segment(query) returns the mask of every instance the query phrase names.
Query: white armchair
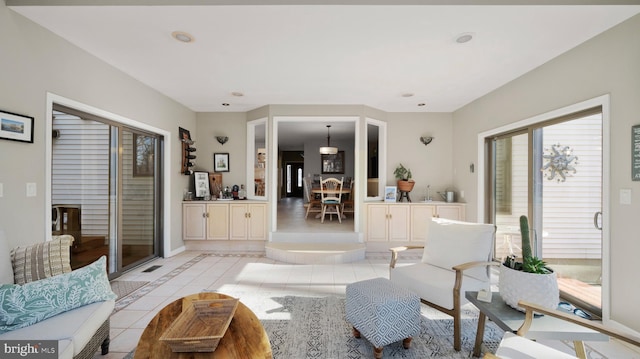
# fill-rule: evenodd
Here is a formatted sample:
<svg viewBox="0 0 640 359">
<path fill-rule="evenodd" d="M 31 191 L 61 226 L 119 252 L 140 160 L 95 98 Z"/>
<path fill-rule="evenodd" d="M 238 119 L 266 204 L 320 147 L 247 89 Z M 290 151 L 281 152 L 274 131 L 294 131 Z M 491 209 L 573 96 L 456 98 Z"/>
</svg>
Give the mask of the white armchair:
<svg viewBox="0 0 640 359">
<path fill-rule="evenodd" d="M 483 224 L 445 220 L 434 217 L 428 227 L 426 240 L 424 246 L 408 246 L 391 248 L 392 256 L 390 266 L 390 280 L 395 283 L 410 290 L 419 295 L 422 302 L 436 309 L 452 316 L 454 320 L 454 349 L 458 352 L 461 348 L 461 325 L 460 310 L 463 298 L 460 294 L 466 291 L 476 291 L 490 288 L 489 266 L 500 264 L 491 261 L 495 237 L 495 226 L 491 224 Z M 408 265 L 396 266 L 399 252 L 411 249 L 423 249 L 422 262 Z"/>
<path fill-rule="evenodd" d="M 576 355 L 571 355 L 528 339 L 524 338 L 532 322 L 534 312 L 562 319 L 566 321 L 586 327 L 640 348 L 640 338 L 622 332 L 615 329 L 605 327 L 599 323 L 581 318 L 575 315 L 556 310 L 551 310 L 533 303 L 523 301 L 519 301 L 518 305 L 525 308 L 525 321 L 515 334 L 506 331 L 495 355 L 487 352 L 483 357 L 485 359 L 494 359 L 498 358 L 505 359 L 544 358 L 586 358 L 586 354 L 583 345 L 576 345 Z"/>
</svg>

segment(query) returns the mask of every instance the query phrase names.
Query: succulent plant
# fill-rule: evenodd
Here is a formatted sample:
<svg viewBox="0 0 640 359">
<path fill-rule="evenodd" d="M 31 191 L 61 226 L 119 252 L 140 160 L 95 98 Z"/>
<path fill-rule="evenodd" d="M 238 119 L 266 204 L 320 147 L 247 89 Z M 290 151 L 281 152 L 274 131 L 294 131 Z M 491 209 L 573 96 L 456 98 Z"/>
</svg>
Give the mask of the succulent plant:
<svg viewBox="0 0 640 359">
<path fill-rule="evenodd" d="M 537 257 L 532 256 L 528 218 L 524 214 L 520 218 L 521 243 L 523 262 L 517 262 L 515 255 L 510 255 L 505 259 L 504 264 L 506 266 L 513 269 L 536 274 L 547 274 L 552 272 L 552 270 L 548 268 L 543 260 Z"/>
</svg>

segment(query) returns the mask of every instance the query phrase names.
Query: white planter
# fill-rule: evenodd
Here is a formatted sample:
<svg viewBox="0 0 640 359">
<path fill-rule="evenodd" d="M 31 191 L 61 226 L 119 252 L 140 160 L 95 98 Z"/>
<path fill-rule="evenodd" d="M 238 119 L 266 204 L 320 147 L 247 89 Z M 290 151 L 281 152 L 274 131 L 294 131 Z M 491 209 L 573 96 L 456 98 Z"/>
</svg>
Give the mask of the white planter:
<svg viewBox="0 0 640 359">
<path fill-rule="evenodd" d="M 556 309 L 559 301 L 559 292 L 556 273 L 544 274 L 539 274 L 529 273 L 512 269 L 501 264 L 499 279 L 499 292 L 504 301 L 510 306 L 516 309 L 525 312 L 524 308 L 517 306 L 518 300 L 523 300 L 537 304 L 550 309 Z"/>
</svg>

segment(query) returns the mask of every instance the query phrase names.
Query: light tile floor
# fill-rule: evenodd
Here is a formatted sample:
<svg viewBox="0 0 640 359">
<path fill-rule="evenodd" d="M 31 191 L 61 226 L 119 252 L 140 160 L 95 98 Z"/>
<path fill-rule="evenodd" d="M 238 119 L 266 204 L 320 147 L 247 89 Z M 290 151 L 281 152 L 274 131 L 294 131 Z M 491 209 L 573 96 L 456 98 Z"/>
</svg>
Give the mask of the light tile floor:
<svg viewBox="0 0 640 359">
<path fill-rule="evenodd" d="M 314 296 L 344 295 L 347 284 L 357 281 L 379 277 L 388 277 L 388 253 L 368 253 L 367 259 L 354 263 L 330 265 L 306 265 L 281 263 L 258 255 L 231 255 L 227 256 L 205 255 L 201 252 L 190 251 L 182 253 L 171 258 L 157 259 L 125 274 L 117 280 L 146 281 L 151 283 L 139 291 L 146 292 L 142 297 L 133 293 L 132 297 L 140 297 L 125 307 L 117 306 L 116 311 L 111 318 L 111 339 L 110 352 L 107 356 L 95 355 L 95 359 L 123 358 L 134 348 L 145 327 L 158 311 L 169 303 L 185 295 L 205 291 L 218 291 L 238 298 L 261 318 L 260 314 L 281 307 L 272 298 L 289 295 Z M 617 344 L 594 343 L 594 347 L 609 358 L 639 358 L 640 354 L 631 351 Z M 152 265 L 161 265 L 157 270 L 147 273 L 142 271 Z"/>
</svg>

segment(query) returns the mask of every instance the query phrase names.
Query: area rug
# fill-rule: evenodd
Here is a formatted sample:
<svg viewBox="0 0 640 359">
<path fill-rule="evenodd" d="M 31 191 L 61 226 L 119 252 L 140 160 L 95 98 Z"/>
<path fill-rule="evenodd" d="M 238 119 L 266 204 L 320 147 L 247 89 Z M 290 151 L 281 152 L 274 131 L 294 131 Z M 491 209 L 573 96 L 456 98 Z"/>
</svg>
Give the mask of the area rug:
<svg viewBox="0 0 640 359">
<path fill-rule="evenodd" d="M 269 313 L 261 321 L 269 337 L 274 358 L 301 358 L 332 359 L 343 358 L 356 359 L 373 357 L 373 346 L 364 338 L 358 339 L 353 337 L 351 325 L 345 320 L 345 299 L 341 297 L 309 297 L 287 296 L 272 299 L 281 304 L 281 309 L 269 311 L 275 317 L 282 318 L 282 313 L 287 313 L 290 319 L 268 319 Z M 462 312 L 462 351 L 456 352 L 453 348 L 453 321 L 451 317 L 422 305 L 421 332 L 413 338 L 410 349 L 405 350 L 400 341 L 384 347 L 382 358 L 470 358 L 474 346 L 478 312 L 467 305 Z M 485 345 L 494 352 L 504 332 L 493 323 L 488 322 L 485 332 Z"/>
<path fill-rule="evenodd" d="M 116 301 L 119 301 L 149 283 L 150 282 L 144 281 L 110 281 L 112 291 L 117 295 Z"/>
</svg>

